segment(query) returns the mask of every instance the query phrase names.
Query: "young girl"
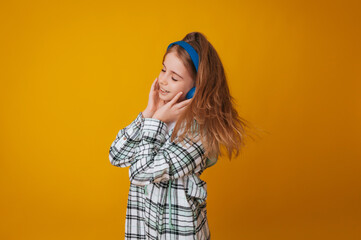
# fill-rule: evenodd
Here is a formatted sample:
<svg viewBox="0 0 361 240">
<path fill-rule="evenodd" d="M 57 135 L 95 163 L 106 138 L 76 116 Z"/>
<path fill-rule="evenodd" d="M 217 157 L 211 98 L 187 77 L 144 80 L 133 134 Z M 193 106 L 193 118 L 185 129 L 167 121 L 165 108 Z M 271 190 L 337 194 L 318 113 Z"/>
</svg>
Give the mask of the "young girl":
<svg viewBox="0 0 361 240">
<path fill-rule="evenodd" d="M 237 156 L 244 141 L 246 122 L 240 117 L 235 109 L 221 61 L 215 49 L 202 33 L 193 32 L 186 35 L 182 40 L 170 44 L 163 58 L 163 67 L 159 75 L 154 81 L 150 90 L 148 104 L 145 110 L 139 114 L 131 124 L 119 131 L 109 150 L 109 158 L 112 165 L 119 167 L 129 167 L 129 174 L 130 184 L 126 217 L 125 239 L 194 239 L 203 240 L 210 239 L 210 233 L 206 211 L 207 185 L 200 177 L 201 173 L 207 168 L 215 164 L 221 155 L 220 147 L 224 146 L 231 160 L 233 153 Z"/>
</svg>

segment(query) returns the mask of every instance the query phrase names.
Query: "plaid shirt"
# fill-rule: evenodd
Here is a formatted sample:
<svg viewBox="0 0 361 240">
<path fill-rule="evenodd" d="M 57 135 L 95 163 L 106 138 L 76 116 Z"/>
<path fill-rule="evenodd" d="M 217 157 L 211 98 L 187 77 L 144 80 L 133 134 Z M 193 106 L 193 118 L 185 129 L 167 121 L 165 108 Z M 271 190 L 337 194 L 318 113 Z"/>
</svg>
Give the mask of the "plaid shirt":
<svg viewBox="0 0 361 240">
<path fill-rule="evenodd" d="M 176 143 L 169 141 L 174 128 L 168 129 L 167 124 L 157 119 L 143 118 L 141 111 L 132 123 L 119 131 L 109 150 L 109 159 L 111 164 L 118 167 L 129 167 L 129 175 L 130 183 L 126 215 L 125 232 L 125 239 L 155 239 L 159 240 L 170 239 L 182 240 L 191 239 L 205 240 L 210 238 L 210 232 L 207 217 L 206 203 L 207 193 L 207 183 L 199 178 L 204 170 L 216 163 L 217 159 L 211 160 L 204 157 L 204 148 L 200 141 L 192 142 L 188 137 L 185 146 L 180 143 Z"/>
</svg>

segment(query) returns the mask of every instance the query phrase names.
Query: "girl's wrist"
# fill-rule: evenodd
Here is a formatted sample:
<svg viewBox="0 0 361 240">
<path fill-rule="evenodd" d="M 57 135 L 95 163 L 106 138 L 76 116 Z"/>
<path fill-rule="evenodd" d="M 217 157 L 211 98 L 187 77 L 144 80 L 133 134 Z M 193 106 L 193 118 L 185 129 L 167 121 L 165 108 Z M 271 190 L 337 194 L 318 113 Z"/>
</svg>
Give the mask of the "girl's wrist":
<svg viewBox="0 0 361 240">
<path fill-rule="evenodd" d="M 163 122 L 165 121 L 163 120 L 155 114 L 151 117 L 154 119 L 156 119 Z"/>
<path fill-rule="evenodd" d="M 143 118 L 151 118 L 153 114 L 152 112 L 147 109 L 146 109 L 142 112 Z"/>
</svg>

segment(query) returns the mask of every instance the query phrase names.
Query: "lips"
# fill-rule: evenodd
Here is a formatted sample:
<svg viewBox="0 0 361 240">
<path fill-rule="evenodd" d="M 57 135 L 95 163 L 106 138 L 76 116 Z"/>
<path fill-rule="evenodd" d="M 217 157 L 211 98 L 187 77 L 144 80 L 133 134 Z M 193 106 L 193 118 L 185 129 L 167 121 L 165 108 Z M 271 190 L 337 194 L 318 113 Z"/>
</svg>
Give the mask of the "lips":
<svg viewBox="0 0 361 240">
<path fill-rule="evenodd" d="M 165 90 L 162 88 L 160 88 L 160 91 L 164 93 L 169 93 L 169 91 Z"/>
</svg>

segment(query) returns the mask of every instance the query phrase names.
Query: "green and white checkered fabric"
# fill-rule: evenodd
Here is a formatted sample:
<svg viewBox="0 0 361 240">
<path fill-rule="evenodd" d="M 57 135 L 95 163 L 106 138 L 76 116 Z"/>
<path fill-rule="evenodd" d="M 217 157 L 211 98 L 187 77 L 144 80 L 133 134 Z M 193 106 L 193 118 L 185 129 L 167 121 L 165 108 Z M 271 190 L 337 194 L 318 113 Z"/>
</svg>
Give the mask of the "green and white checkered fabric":
<svg viewBox="0 0 361 240">
<path fill-rule="evenodd" d="M 125 239 L 152 239 L 162 240 L 177 239 L 181 240 L 194 239 L 203 240 L 210 239 L 210 232 L 208 224 L 206 204 L 207 192 L 207 183 L 199 178 L 201 174 L 209 166 L 209 159 L 204 157 L 204 149 L 200 140 L 196 142 L 186 139 L 185 147 L 180 143 L 171 142 L 170 139 L 173 127 L 169 129 L 167 124 L 157 119 L 143 118 L 141 111 L 132 123 L 119 131 L 109 150 L 109 159 L 111 164 L 118 167 L 129 167 L 129 174 L 130 184 L 126 214 Z"/>
</svg>

